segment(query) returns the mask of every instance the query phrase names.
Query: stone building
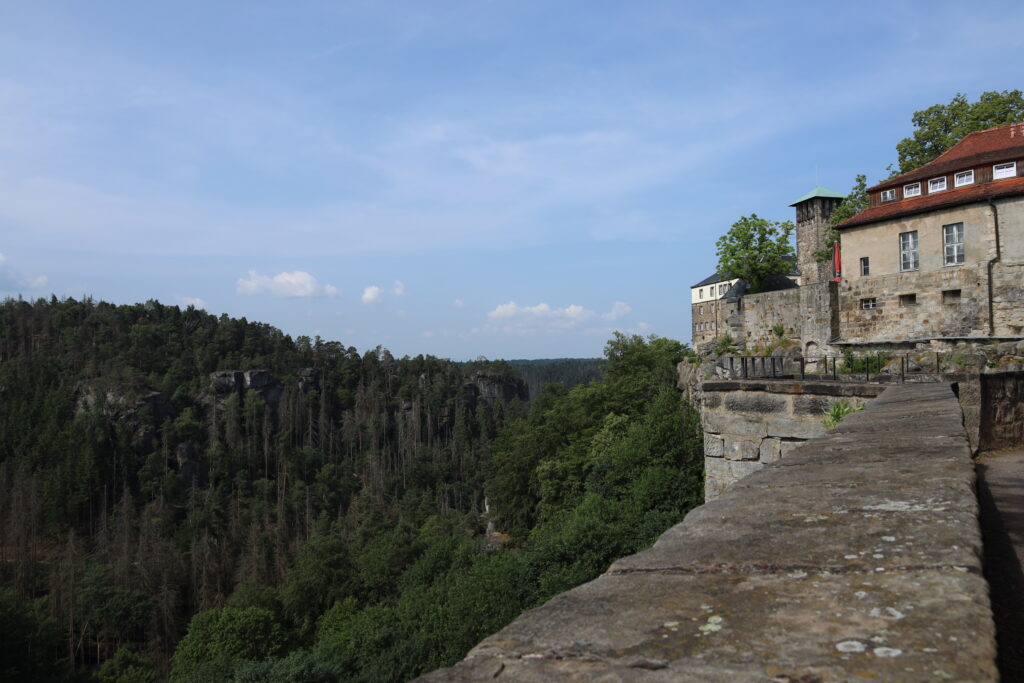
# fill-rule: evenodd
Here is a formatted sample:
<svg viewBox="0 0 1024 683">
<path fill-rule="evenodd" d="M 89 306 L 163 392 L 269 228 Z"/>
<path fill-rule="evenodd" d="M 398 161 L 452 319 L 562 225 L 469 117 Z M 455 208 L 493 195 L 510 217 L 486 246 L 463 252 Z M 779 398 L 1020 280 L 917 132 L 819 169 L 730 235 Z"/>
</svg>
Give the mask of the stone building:
<svg viewBox="0 0 1024 683">
<path fill-rule="evenodd" d="M 839 324 L 843 343 L 851 344 L 1020 337 L 1024 323 L 1024 123 L 972 133 L 930 163 L 869 188 L 869 207 L 840 224 L 844 275 L 839 294 Z"/>
<path fill-rule="evenodd" d="M 796 211 L 796 234 L 797 252 L 793 271 L 786 275 L 780 275 L 767 279 L 764 291 L 754 294 L 746 293 L 746 283 L 741 279 L 726 280 L 717 272 L 691 287 L 692 344 L 696 348 L 706 347 L 715 340 L 728 335 L 740 346 L 749 348 L 770 343 L 776 335 L 775 331 L 781 327 L 785 335 L 813 353 L 822 353 L 838 334 L 835 315 L 835 284 L 832 280 L 831 262 L 819 263 L 814 255 L 827 244 L 830 214 L 841 203 L 843 196 L 837 192 L 818 186 L 791 204 Z"/>
</svg>

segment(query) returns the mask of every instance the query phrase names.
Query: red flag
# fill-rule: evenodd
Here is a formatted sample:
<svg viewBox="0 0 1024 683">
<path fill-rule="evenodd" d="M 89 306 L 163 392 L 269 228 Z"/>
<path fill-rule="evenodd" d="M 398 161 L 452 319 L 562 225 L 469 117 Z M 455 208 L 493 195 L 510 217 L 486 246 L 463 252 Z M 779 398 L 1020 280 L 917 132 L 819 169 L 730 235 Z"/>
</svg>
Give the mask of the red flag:
<svg viewBox="0 0 1024 683">
<path fill-rule="evenodd" d="M 833 245 L 833 258 L 834 282 L 842 282 L 841 271 L 841 264 L 840 245 L 839 241 L 835 241 Z"/>
</svg>

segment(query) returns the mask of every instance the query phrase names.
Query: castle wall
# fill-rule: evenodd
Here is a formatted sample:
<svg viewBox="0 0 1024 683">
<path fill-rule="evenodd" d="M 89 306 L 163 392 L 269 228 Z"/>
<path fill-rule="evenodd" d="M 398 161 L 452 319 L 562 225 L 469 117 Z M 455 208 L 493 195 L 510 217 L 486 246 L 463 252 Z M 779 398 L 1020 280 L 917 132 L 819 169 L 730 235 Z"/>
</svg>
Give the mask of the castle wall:
<svg viewBox="0 0 1024 683">
<path fill-rule="evenodd" d="M 705 445 L 705 500 L 714 500 L 732 484 L 746 475 L 786 456 L 801 443 L 825 434 L 823 418 L 831 403 L 842 400 L 854 407 L 860 406 L 881 393 L 884 387 L 877 385 L 844 383 L 840 384 L 788 381 L 748 381 L 704 381 L 698 394 Z"/>
<path fill-rule="evenodd" d="M 746 294 L 732 310 L 733 316 L 739 317 L 731 321 L 735 340 L 744 343 L 748 351 L 755 346 L 766 345 L 776 338 L 772 327 L 781 324 L 785 329 L 785 336 L 792 338 L 799 338 L 802 325 L 802 318 L 800 312 L 800 288 L 795 288 L 755 294 Z"/>
</svg>

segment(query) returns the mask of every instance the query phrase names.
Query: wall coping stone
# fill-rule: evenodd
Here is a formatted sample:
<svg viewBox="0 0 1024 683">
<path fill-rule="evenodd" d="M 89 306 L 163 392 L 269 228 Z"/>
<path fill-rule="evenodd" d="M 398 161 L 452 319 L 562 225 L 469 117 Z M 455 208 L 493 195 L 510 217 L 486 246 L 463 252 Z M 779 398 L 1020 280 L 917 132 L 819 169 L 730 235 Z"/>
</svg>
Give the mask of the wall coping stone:
<svg viewBox="0 0 1024 683">
<path fill-rule="evenodd" d="M 475 647 L 460 664 L 425 675 L 427 681 L 512 680 L 613 680 L 742 682 L 883 680 L 888 681 L 998 681 L 994 628 L 987 587 L 981 572 L 981 547 L 974 470 L 957 400 L 947 383 L 890 386 L 863 411 L 847 416 L 836 431 L 798 446 L 792 453 L 742 479 L 720 497 L 691 511 L 683 521 L 663 534 L 652 548 L 615 562 L 605 574 L 526 613 Z"/>
<path fill-rule="evenodd" d="M 706 393 L 712 392 L 750 391 L 786 394 L 812 394 L 832 396 L 855 396 L 869 398 L 877 397 L 889 386 L 877 383 L 861 383 L 846 381 L 830 381 L 812 380 L 814 381 L 738 379 L 732 380 L 705 381 L 701 383 L 701 390 Z"/>
</svg>

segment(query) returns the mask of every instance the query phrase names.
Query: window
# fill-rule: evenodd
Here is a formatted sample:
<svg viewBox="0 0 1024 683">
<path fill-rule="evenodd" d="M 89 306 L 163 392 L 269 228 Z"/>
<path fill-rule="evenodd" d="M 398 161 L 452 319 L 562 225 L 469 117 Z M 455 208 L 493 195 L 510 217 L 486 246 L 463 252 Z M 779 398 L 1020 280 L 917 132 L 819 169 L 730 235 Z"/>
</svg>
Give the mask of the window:
<svg viewBox="0 0 1024 683">
<path fill-rule="evenodd" d="M 937 178 L 929 180 L 929 193 L 939 192 L 947 189 L 947 180 L 945 176 Z"/>
<path fill-rule="evenodd" d="M 866 276 L 870 274 L 869 257 L 860 257 L 860 272 L 861 276 Z"/>
<path fill-rule="evenodd" d="M 900 243 L 901 271 L 916 270 L 919 266 L 918 235 L 917 230 L 899 234 Z"/>
<path fill-rule="evenodd" d="M 719 296 L 723 295 L 725 293 L 726 289 L 726 284 L 720 284 L 719 287 L 718 292 Z"/>
<path fill-rule="evenodd" d="M 956 289 L 954 290 L 946 290 L 942 292 L 942 300 L 943 304 L 959 304 L 961 300 L 961 289 Z"/>
<path fill-rule="evenodd" d="M 974 182 L 974 171 L 970 170 L 961 172 L 955 174 L 954 183 L 955 187 L 959 187 L 975 183 Z"/>
<path fill-rule="evenodd" d="M 704 291 L 702 287 L 698 289 L 699 299 L 703 299 L 704 295 Z"/>
<path fill-rule="evenodd" d="M 997 164 L 993 166 L 993 179 L 998 179 L 1011 178 L 1016 176 L 1016 162 L 1009 162 L 1005 163 Z"/>
<path fill-rule="evenodd" d="M 944 265 L 956 265 L 964 263 L 964 233 L 963 222 L 943 226 L 944 258 Z"/>
<path fill-rule="evenodd" d="M 861 309 L 866 310 L 872 310 L 877 308 L 877 299 L 872 297 L 873 298 L 865 298 L 860 300 L 860 305 Z"/>
<path fill-rule="evenodd" d="M 899 302 L 901 307 L 911 307 L 917 305 L 916 293 L 912 293 L 908 294 L 901 294 L 899 297 Z"/>
<path fill-rule="evenodd" d="M 921 187 L 920 182 L 909 184 L 904 186 L 904 198 L 919 196 L 921 193 Z"/>
<path fill-rule="evenodd" d="M 881 192 L 881 202 L 890 202 L 896 199 L 896 189 L 887 189 L 882 191 Z"/>
</svg>

